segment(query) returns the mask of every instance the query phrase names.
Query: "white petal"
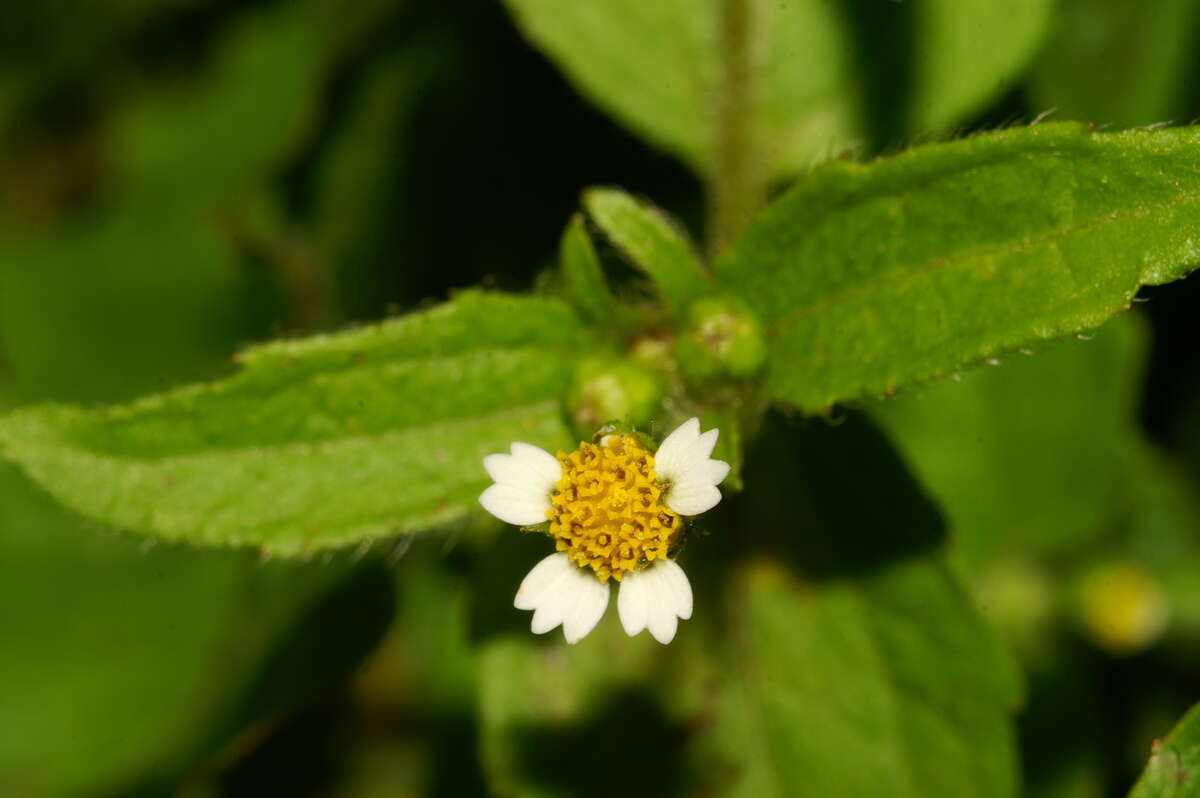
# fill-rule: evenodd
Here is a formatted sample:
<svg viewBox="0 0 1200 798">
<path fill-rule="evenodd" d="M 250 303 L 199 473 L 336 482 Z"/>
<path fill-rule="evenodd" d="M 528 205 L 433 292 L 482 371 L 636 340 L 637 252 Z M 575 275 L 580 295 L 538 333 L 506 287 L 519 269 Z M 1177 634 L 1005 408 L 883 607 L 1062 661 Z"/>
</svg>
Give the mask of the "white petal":
<svg viewBox="0 0 1200 798">
<path fill-rule="evenodd" d="M 691 459 L 696 460 L 701 460 L 708 459 L 711 455 L 719 436 L 719 431 L 716 427 L 705 432 L 698 437 L 689 452 Z"/>
<path fill-rule="evenodd" d="M 665 438 L 655 454 L 655 471 L 661 478 L 671 478 L 666 475 L 675 473 L 687 452 L 700 436 L 700 423 L 698 417 L 693 417 L 684 422 Z"/>
<path fill-rule="evenodd" d="M 649 599 L 648 585 L 642 577 L 643 572 L 633 572 L 624 577 L 619 588 L 618 601 L 618 612 L 623 627 L 627 635 L 631 637 L 635 636 L 645 629 L 649 611 L 648 607 Z"/>
<path fill-rule="evenodd" d="M 685 479 L 702 464 L 708 462 L 720 432 L 715 428 L 690 439 L 676 444 L 669 450 L 666 465 L 660 465 L 659 458 L 656 453 L 655 468 L 658 477 L 674 481 Z"/>
<path fill-rule="evenodd" d="M 682 568 L 673 560 L 668 559 L 659 562 L 656 567 L 663 572 L 664 581 L 669 585 L 674 601 L 674 610 L 678 617 L 685 620 L 691 618 L 693 609 L 693 596 L 690 582 Z"/>
<path fill-rule="evenodd" d="M 680 567 L 673 560 L 662 560 L 623 578 L 618 598 L 618 609 L 624 629 L 629 636 L 633 636 L 648 628 L 652 636 L 662 644 L 670 643 L 676 633 L 679 618 L 690 618 L 692 611 L 692 592 L 686 576 Z"/>
<path fill-rule="evenodd" d="M 720 502 L 721 494 L 715 487 L 727 477 L 730 471 L 730 464 L 710 457 L 719 435 L 716 428 L 700 433 L 699 419 L 693 418 L 685 422 L 665 439 L 655 456 L 655 470 L 658 477 L 673 484 L 664 499 L 668 507 L 682 515 L 699 515 Z"/>
<path fill-rule="evenodd" d="M 560 584 L 555 593 L 546 597 L 546 601 L 535 610 L 531 622 L 531 631 L 535 634 L 544 634 L 559 626 L 568 610 L 567 604 L 572 598 L 572 594 Z"/>
<path fill-rule="evenodd" d="M 519 442 L 514 442 L 510 448 L 512 455 L 530 471 L 536 473 L 541 480 L 554 484 L 562 477 L 562 468 L 560 463 L 553 455 L 538 447 L 527 443 Z"/>
<path fill-rule="evenodd" d="M 675 602 L 670 586 L 665 578 L 663 569 L 654 568 L 650 576 L 649 592 L 651 599 L 647 605 L 648 611 L 647 627 L 651 635 L 662 644 L 670 643 L 677 630 L 677 617 L 675 611 Z"/>
<path fill-rule="evenodd" d="M 687 516 L 694 516 L 705 512 L 718 504 L 721 498 L 721 493 L 715 486 L 706 482 L 693 481 L 673 484 L 663 499 L 669 508 L 680 515 Z"/>
<path fill-rule="evenodd" d="M 540 490 L 535 487 L 506 484 L 494 484 L 486 489 L 479 497 L 480 504 L 490 513 L 506 523 L 522 526 L 538 524 L 548 520 L 548 512 L 551 508 L 549 491 Z"/>
<path fill-rule="evenodd" d="M 561 624 L 568 643 L 576 643 L 591 631 L 603 615 L 609 599 L 609 586 L 599 581 L 593 574 L 574 565 L 565 553 L 556 553 L 545 558 L 533 567 L 518 589 L 513 605 L 520 609 L 534 610 L 530 629 L 538 635 L 550 631 Z"/>
<path fill-rule="evenodd" d="M 585 581 L 578 590 L 575 605 L 563 619 L 563 632 L 567 643 L 574 644 L 586 636 L 597 624 L 607 608 L 610 592 L 609 584 L 601 581 L 590 573 L 577 569 L 583 574 Z"/>
<path fill-rule="evenodd" d="M 728 475 L 731 469 L 730 464 L 721 460 L 708 459 L 701 461 L 691 472 L 681 476 L 680 482 L 686 482 L 695 479 L 715 486 L 720 484 Z"/>
<path fill-rule="evenodd" d="M 514 607 L 524 610 L 533 610 L 537 608 L 543 595 L 558 581 L 566 578 L 570 575 L 568 569 L 573 568 L 566 553 L 555 553 L 544 558 L 537 563 L 521 582 L 514 600 Z"/>
<path fill-rule="evenodd" d="M 511 445 L 511 454 L 500 453 L 488 455 L 483 458 L 483 464 L 488 473 L 497 484 L 527 485 L 546 486 L 547 491 L 562 477 L 561 466 L 554 456 L 535 446 L 521 442 L 516 442 Z"/>
</svg>

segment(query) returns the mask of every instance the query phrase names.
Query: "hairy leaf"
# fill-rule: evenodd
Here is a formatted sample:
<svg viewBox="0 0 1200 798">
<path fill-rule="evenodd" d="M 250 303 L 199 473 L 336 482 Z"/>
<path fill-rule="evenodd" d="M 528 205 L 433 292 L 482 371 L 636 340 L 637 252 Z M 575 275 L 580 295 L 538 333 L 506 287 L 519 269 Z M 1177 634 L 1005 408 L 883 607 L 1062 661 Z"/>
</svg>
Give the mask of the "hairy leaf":
<svg viewBox="0 0 1200 798">
<path fill-rule="evenodd" d="M 593 220 L 633 265 L 651 278 L 669 307 L 677 314 L 685 310 L 688 304 L 708 290 L 709 276 L 684 232 L 658 209 L 619 190 L 596 188 L 584 193 L 584 206 Z"/>
<path fill-rule="evenodd" d="M 1164 283 L 1184 276 L 1200 257 L 1200 130 L 1184 129 L 1095 134 L 1078 125 L 1064 124 L 1015 129 L 922 148 L 866 165 L 835 163 L 822 167 L 767 209 L 716 265 L 717 278 L 759 312 L 768 326 L 773 358 L 765 381 L 769 395 L 809 411 L 821 411 L 837 401 L 885 394 L 914 381 L 950 373 L 1026 344 L 1094 327 L 1126 308 L 1141 285 Z"/>
<path fill-rule="evenodd" d="M 51 405 L 19 411 L 0 421 L 0 448 L 60 500 L 84 515 L 136 532 L 206 544 L 251 544 L 286 555 L 423 529 L 465 514 L 488 481 L 479 459 L 520 439 L 552 448 L 568 438 L 558 406 L 577 354 L 590 341 L 578 318 L 560 302 L 470 291 L 443 307 L 351 332 L 265 345 L 242 354 L 243 371 L 224 381 L 185 389 L 102 410 Z"/>
<path fill-rule="evenodd" d="M 1130 794 L 1130 798 L 1186 798 L 1195 794 L 1200 788 L 1200 704 L 1192 708 L 1165 738 L 1156 742 L 1145 770 Z"/>
</svg>

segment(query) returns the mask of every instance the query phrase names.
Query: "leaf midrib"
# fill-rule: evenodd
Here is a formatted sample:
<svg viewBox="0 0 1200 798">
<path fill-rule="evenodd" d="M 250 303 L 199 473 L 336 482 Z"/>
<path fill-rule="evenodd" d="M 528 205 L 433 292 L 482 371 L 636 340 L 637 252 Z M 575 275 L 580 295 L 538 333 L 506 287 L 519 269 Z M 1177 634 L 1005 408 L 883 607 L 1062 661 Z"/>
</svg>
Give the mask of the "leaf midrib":
<svg viewBox="0 0 1200 798">
<path fill-rule="evenodd" d="M 781 335 L 790 327 L 806 317 L 848 300 L 857 295 L 879 290 L 880 286 L 895 282 L 903 282 L 942 271 L 969 266 L 972 262 L 1004 257 L 1043 245 L 1063 241 L 1129 218 L 1140 218 L 1161 210 L 1200 201 L 1200 192 L 1181 192 L 1171 200 L 1113 211 L 1071 226 L 1031 236 L 1026 236 L 1001 244 L 992 244 L 936 257 L 929 262 L 896 265 L 876 274 L 864 281 L 848 286 L 822 298 L 797 306 L 777 319 L 768 333 L 773 336 Z M 1139 274 L 1139 281 L 1144 280 L 1147 272 L 1144 268 Z"/>
<path fill-rule="evenodd" d="M 413 434 L 429 434 L 441 428 L 472 422 L 486 423 L 492 421 L 531 415 L 555 410 L 558 403 L 553 396 L 524 404 L 511 406 L 485 414 L 466 415 L 423 424 L 411 425 L 381 433 L 345 435 L 321 440 L 271 444 L 216 446 L 203 450 L 157 456 L 137 455 L 87 448 L 65 438 L 11 439 L 5 445 L 12 450 L 36 454 L 40 452 L 71 453 L 78 457 L 116 462 L 149 463 L 168 465 L 182 464 L 214 458 L 253 458 L 310 452 L 315 455 L 326 454 L 367 445 L 383 445 Z"/>
</svg>

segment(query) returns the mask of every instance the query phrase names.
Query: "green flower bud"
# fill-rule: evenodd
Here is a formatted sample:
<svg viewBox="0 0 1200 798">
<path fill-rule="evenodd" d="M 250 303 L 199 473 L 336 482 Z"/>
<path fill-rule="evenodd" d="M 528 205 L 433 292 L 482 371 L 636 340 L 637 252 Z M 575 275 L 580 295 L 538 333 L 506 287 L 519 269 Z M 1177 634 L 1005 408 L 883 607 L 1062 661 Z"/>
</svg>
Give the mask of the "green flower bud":
<svg viewBox="0 0 1200 798">
<path fill-rule="evenodd" d="M 645 425 L 658 411 L 664 392 L 662 382 L 654 372 L 632 361 L 615 358 L 594 357 L 583 360 L 578 366 L 567 398 L 569 411 L 578 431 L 586 437 L 606 422 L 617 421 L 634 426 Z"/>
<path fill-rule="evenodd" d="M 704 298 L 690 305 L 686 322 L 675 343 L 675 354 L 681 368 L 688 377 L 699 380 L 719 378 L 745 378 L 753 376 L 762 368 L 766 358 L 766 343 L 760 322 L 742 302 L 729 298 Z"/>
</svg>

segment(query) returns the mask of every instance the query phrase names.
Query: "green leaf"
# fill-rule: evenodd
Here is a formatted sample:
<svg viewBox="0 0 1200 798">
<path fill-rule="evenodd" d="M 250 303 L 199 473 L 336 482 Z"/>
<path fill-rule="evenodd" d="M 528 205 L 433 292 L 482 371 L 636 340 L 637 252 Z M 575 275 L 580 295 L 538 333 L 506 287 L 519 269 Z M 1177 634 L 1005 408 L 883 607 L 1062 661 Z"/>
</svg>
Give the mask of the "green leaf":
<svg viewBox="0 0 1200 798">
<path fill-rule="evenodd" d="M 987 0 L 965 3 L 954 0 L 918 0 L 914 5 L 913 75 L 906 132 L 911 135 L 943 130 L 996 97 L 1035 55 L 1049 28 L 1057 4 L 1051 0 Z"/>
<path fill-rule="evenodd" d="M 866 165 L 831 163 L 819 169 L 766 210 L 716 265 L 717 279 L 762 315 L 773 355 L 765 381 L 768 395 L 808 411 L 822 411 L 838 401 L 885 394 L 911 382 L 954 372 L 1012 349 L 1096 326 L 1126 308 L 1141 285 L 1165 283 L 1184 276 L 1197 261 L 1200 132 L 1192 128 L 1095 135 L 1079 125 L 1064 124 L 1015 129 L 917 149 Z"/>
<path fill-rule="evenodd" d="M 256 545 L 280 554 L 296 554 L 422 529 L 462 516 L 476 507 L 477 494 L 488 482 L 479 458 L 521 440 L 552 448 L 568 441 L 559 403 L 578 357 L 591 341 L 577 317 L 559 301 L 467 291 L 446 306 L 351 332 L 259 346 L 242 354 L 243 370 L 225 381 L 183 389 L 99 411 L 52 405 L 17 412 L 0 421 L 0 448 L 66 505 L 87 516 L 140 533 L 203 544 Z"/>
<path fill-rule="evenodd" d="M 1197 25 L 1200 21 L 1200 5 L 1190 0 L 1158 0 L 1153 3 L 1135 4 L 1120 0 L 1066 0 L 1057 15 L 1055 30 L 1030 78 L 1031 101 L 1038 111 L 1056 109 L 1056 117 L 1123 126 L 1144 125 L 1173 120 L 1182 121 L 1191 117 L 1189 90 Z"/>
<path fill-rule="evenodd" d="M 319 84 L 329 66 L 331 30 L 324 28 L 310 6 L 301 4 L 285 9 L 246 16 L 221 39 L 212 64 L 182 101 L 177 93 L 165 93 L 149 102 L 132 105 L 117 121 L 119 128 L 118 170 L 138 197 L 149 202 L 170 191 L 187 197 L 191 203 L 206 204 L 244 187 L 242 181 L 263 179 L 288 147 L 294 147 L 313 120 Z"/>
<path fill-rule="evenodd" d="M 308 5 L 290 5 L 241 15 L 215 41 L 210 70 L 170 92 L 151 92 L 139 102 L 120 106 L 109 120 L 111 153 L 103 155 L 114 180 L 101 184 L 96 208 L 60 220 L 52 230 L 32 233 L 21 224 L 0 225 L 0 344 L 22 400 L 70 395 L 91 400 L 110 400 L 217 371 L 217 352 L 225 353 L 239 340 L 264 333 L 268 325 L 241 312 L 249 288 L 232 232 L 241 198 L 259 188 L 310 124 L 318 88 L 330 64 L 327 40 L 337 26 L 318 27 Z M 80 393 L 80 368 L 90 371 L 86 393 Z"/>
<path fill-rule="evenodd" d="M 885 784 L 888 796 L 1014 796 L 1017 778 L 1010 715 L 1018 697 L 1014 671 L 999 643 L 944 560 L 939 541 L 941 522 L 878 435 L 853 417 L 835 429 L 818 423 L 802 429 L 774 418 L 747 457 L 746 491 L 725 521 L 751 542 L 751 554 L 728 588 L 728 621 L 719 650 L 726 655 L 717 671 L 718 706 L 696 753 L 725 796 L 786 796 L 802 784 L 806 795 L 875 796 Z"/>
<path fill-rule="evenodd" d="M 611 324 L 615 318 L 619 318 L 622 311 L 609 290 L 600 262 L 581 214 L 575 214 L 569 222 L 560 242 L 559 259 L 568 294 L 574 305 L 592 321 L 601 324 Z"/>
<path fill-rule="evenodd" d="M 873 413 L 947 515 L 955 540 L 955 551 L 973 570 L 1003 555 L 1059 554 L 1116 527 L 1137 510 L 1136 482 L 1145 477 L 1138 454 L 1148 447 L 1135 418 L 1146 348 L 1146 332 L 1138 316 L 1127 314 L 1100 327 L 1094 338 L 1058 342 L 1006 358 L 999 366 L 972 370 L 956 381 L 934 382 L 909 390 L 878 406 Z"/>
<path fill-rule="evenodd" d="M 585 192 L 583 200 L 584 207 L 592 219 L 629 261 L 652 279 L 670 309 L 677 315 L 682 313 L 691 302 L 709 290 L 709 276 L 685 233 L 658 209 L 617 189 L 594 188 Z"/>
<path fill-rule="evenodd" d="M 93 526 L 67 516 L 9 468 L 0 468 L 0 612 L 5 644 L 0 647 L 0 793 L 48 798 L 93 795 L 172 794 L 177 780 L 254 724 L 288 712 L 348 673 L 382 632 L 388 617 L 387 572 L 374 562 L 353 568 L 346 563 L 262 563 L 253 553 L 145 546 L 145 541 L 98 533 Z M 297 642 L 310 642 L 300 660 Z"/>
<path fill-rule="evenodd" d="M 866 580 L 814 590 L 773 567 L 750 568 L 737 590 L 739 624 L 732 639 L 740 654 L 726 674 L 728 682 L 717 733 L 723 750 L 737 758 L 744 775 L 730 796 L 783 796 L 792 794 L 787 785 L 804 784 L 813 795 L 875 796 L 883 783 L 893 796 L 1014 796 L 1011 732 L 1002 720 L 1012 700 L 1006 683 L 995 676 L 995 646 L 959 585 L 942 564 L 934 558 L 897 566 Z"/>
<path fill-rule="evenodd" d="M 398 254 L 396 219 L 406 200 L 404 184 L 411 172 L 402 150 L 413 135 L 413 123 L 420 93 L 444 56 L 431 54 L 427 48 L 411 47 L 389 56 L 375 65 L 358 86 L 315 176 L 312 234 L 315 249 L 331 271 L 336 308 L 346 319 L 380 316 L 389 297 L 397 296 L 391 283 L 402 279 L 403 256 Z"/>
<path fill-rule="evenodd" d="M 718 127 L 728 79 L 720 32 L 721 3 L 709 2 L 699 5 L 681 0 L 612 0 L 602 3 L 560 3 L 553 0 L 508 0 L 508 4 L 526 35 L 556 61 L 585 94 L 649 140 L 685 159 L 701 173 L 709 173 L 717 159 Z M 794 171 L 830 149 L 832 139 L 840 146 L 855 127 L 854 94 L 848 90 L 853 67 L 841 33 L 838 12 L 832 4 L 809 0 L 786 3 L 754 3 L 749 50 L 756 54 L 749 85 L 741 88 L 750 101 L 755 141 L 773 158 L 771 173 Z"/>
<path fill-rule="evenodd" d="M 704 176 L 715 170 L 730 126 L 729 109 L 743 108 L 747 118 L 733 123 L 745 133 L 738 147 L 768 178 L 795 174 L 867 137 L 891 139 L 949 126 L 1001 92 L 1033 54 L 1044 33 L 1053 4 L 1047 0 L 980 0 L 970 3 L 930 0 L 885 6 L 873 2 L 841 3 L 800 0 L 784 3 L 742 0 L 696 4 L 677 0 L 608 0 L 602 3 L 563 3 L 552 0 L 508 0 L 507 4 L 528 37 L 545 51 L 593 101 L 654 143 L 682 157 Z M 733 19 L 745 20 L 745 40 L 738 43 Z M 880 108 L 893 120 L 886 130 L 878 131 Z"/>
<path fill-rule="evenodd" d="M 1130 798 L 1188 798 L 1200 790 L 1200 704 L 1192 708 L 1165 738 L 1156 742 L 1145 770 L 1130 794 Z"/>
<path fill-rule="evenodd" d="M 533 638 L 526 628 L 517 636 L 507 636 L 490 641 L 480 648 L 477 665 L 483 765 L 494 794 L 527 796 L 601 795 L 600 784 L 611 787 L 611 777 L 581 765 L 585 762 L 621 761 L 626 771 L 638 773 L 637 782 L 622 786 L 622 792 L 634 796 L 682 794 L 682 725 L 665 713 L 649 691 L 654 662 L 662 657 L 661 647 L 646 635 L 630 641 L 612 616 L 578 646 L 566 646 L 559 635 L 547 645 Z"/>
</svg>

